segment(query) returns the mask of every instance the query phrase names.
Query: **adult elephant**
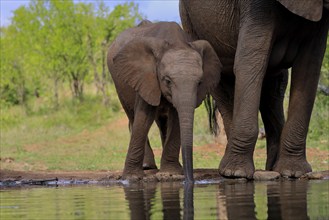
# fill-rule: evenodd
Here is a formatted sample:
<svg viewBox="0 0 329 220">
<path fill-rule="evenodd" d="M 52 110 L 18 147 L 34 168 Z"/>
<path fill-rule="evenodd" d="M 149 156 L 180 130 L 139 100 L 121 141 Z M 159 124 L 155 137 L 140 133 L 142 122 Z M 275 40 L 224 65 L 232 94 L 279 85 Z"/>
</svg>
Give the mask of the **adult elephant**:
<svg viewBox="0 0 329 220">
<path fill-rule="evenodd" d="M 184 29 L 196 39 L 204 39 L 209 41 L 215 49 L 223 65 L 222 78 L 213 96 L 217 103 L 227 129 L 228 142 L 225 154 L 219 166 L 219 173 L 225 176 L 252 178 L 254 170 L 253 154 L 258 132 L 258 110 L 261 111 L 267 135 L 267 156 L 266 169 L 280 172 L 282 176 L 293 177 L 298 177 L 312 170 L 306 159 L 306 138 L 310 119 L 316 93 L 320 70 L 326 46 L 329 22 L 328 16 L 329 0 L 243 0 L 239 1 L 227 0 L 210 0 L 206 1 L 192 0 L 180 0 L 180 13 Z M 283 107 L 283 98 L 287 83 L 287 70 L 292 66 L 290 100 L 287 121 L 284 121 Z"/>
</svg>

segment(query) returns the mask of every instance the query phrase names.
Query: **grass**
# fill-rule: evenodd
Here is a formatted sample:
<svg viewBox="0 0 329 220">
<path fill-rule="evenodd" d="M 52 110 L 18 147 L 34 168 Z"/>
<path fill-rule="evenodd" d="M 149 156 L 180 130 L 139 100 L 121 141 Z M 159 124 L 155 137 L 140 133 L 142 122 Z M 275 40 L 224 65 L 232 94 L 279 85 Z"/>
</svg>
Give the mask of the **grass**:
<svg viewBox="0 0 329 220">
<path fill-rule="evenodd" d="M 26 170 L 122 170 L 129 142 L 129 134 L 126 116 L 122 110 L 116 96 L 111 97 L 111 108 L 104 107 L 101 103 L 101 98 L 94 95 L 86 95 L 84 102 L 73 102 L 68 98 L 61 100 L 61 106 L 56 112 L 42 104 L 36 105 L 34 102 L 28 116 L 21 107 L 17 106 L 1 109 L 1 140 L 0 145 L 1 169 Z M 328 169 L 328 110 L 328 97 L 320 97 L 319 103 L 315 105 L 310 128 L 310 138 L 308 142 L 308 158 L 314 170 L 321 170 Z M 194 168 L 217 168 L 225 149 L 215 144 L 215 139 L 208 130 L 207 114 L 204 105 L 196 109 L 194 133 Z M 149 135 L 152 147 L 155 153 L 157 165 L 159 164 L 161 153 L 161 144 L 158 129 L 153 125 Z M 265 162 L 265 140 L 258 140 L 254 156 L 256 169 L 263 169 Z"/>
</svg>

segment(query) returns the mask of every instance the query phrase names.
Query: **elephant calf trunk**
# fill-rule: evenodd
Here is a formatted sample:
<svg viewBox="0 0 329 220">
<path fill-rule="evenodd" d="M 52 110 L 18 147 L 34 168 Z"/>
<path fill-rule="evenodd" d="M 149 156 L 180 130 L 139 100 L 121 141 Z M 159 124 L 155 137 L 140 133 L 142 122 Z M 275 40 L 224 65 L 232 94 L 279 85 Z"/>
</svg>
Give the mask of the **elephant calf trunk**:
<svg viewBox="0 0 329 220">
<path fill-rule="evenodd" d="M 193 173 L 193 134 L 194 112 L 194 107 L 183 107 L 179 109 L 178 114 L 179 114 L 181 141 L 182 150 L 183 166 L 184 174 L 186 183 L 192 183 L 194 182 Z"/>
</svg>

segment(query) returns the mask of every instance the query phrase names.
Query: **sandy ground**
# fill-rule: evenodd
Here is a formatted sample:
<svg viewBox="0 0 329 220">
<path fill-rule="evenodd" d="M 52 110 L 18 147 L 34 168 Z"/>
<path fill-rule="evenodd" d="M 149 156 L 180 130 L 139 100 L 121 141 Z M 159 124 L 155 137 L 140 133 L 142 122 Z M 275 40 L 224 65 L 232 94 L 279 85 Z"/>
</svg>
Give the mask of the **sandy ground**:
<svg viewBox="0 0 329 220">
<path fill-rule="evenodd" d="M 73 181 L 84 181 L 87 183 L 93 181 L 93 182 L 120 181 L 121 179 L 122 171 L 50 171 L 43 167 L 35 167 L 37 171 L 26 171 L 22 168 L 26 165 L 18 163 L 12 158 L 0 158 L 1 169 L 0 170 L 0 182 L 22 182 L 41 185 L 50 181 L 58 180 Z M 323 167 L 322 164 L 319 170 L 327 170 L 322 172 L 317 172 L 307 176 L 305 178 L 318 179 L 329 179 L 329 168 L 327 163 L 328 155 L 328 151 L 319 150 L 315 148 L 308 148 L 307 151 L 308 160 L 312 165 L 312 160 L 323 161 Z M 107 132 L 120 126 L 127 126 L 127 119 L 124 118 L 115 122 L 92 133 L 84 133 L 70 138 L 70 141 L 75 141 L 83 139 L 98 138 L 102 136 Z M 145 171 L 145 176 L 142 181 L 158 181 L 162 182 L 169 181 L 183 181 L 184 177 L 183 175 L 172 175 L 160 173 L 156 170 Z M 194 152 L 200 152 L 201 156 L 206 158 L 208 154 L 215 154 L 222 157 L 226 147 L 217 143 L 211 144 L 194 148 Z M 194 177 L 196 180 L 225 179 L 218 174 L 218 169 L 194 169 Z M 256 149 L 254 155 L 254 159 L 257 160 L 266 157 L 266 149 Z M 161 154 L 161 149 L 154 149 L 154 153 L 157 157 Z M 11 166 L 11 169 L 6 168 Z M 238 179 L 239 182 L 242 179 Z"/>
</svg>

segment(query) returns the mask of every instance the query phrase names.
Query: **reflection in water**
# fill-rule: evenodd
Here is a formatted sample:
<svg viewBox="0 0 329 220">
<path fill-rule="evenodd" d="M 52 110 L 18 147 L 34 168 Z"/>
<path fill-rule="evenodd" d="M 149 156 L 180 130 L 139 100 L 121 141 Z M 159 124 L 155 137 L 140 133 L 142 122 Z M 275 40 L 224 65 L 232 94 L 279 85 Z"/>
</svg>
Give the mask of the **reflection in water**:
<svg viewBox="0 0 329 220">
<path fill-rule="evenodd" d="M 195 185 L 198 196 L 203 188 L 211 188 L 209 192 L 213 192 L 214 187 L 218 188 L 216 198 L 216 204 L 210 203 L 210 212 L 204 213 L 200 216 L 218 219 L 310 219 L 307 207 L 307 199 L 309 181 L 302 181 L 263 182 L 233 182 L 221 183 L 217 186 L 215 185 L 209 186 L 199 185 Z M 158 189 L 155 183 L 141 184 L 125 187 L 125 197 L 128 201 L 130 212 L 130 219 L 151 219 L 153 203 L 156 199 L 156 189 L 161 190 L 161 198 L 163 219 L 194 219 L 194 212 L 200 213 L 202 205 L 196 207 L 196 211 L 194 209 L 194 185 L 183 185 L 180 183 L 160 183 Z M 328 204 L 324 203 L 325 213 L 324 218 L 328 217 Z M 256 194 L 255 191 L 259 187 L 264 192 Z M 182 199 L 180 197 L 180 191 L 183 191 Z M 328 190 L 324 197 L 328 199 Z M 213 212 L 214 208 L 212 206 L 216 207 L 216 213 Z M 328 186 L 328 181 L 323 184 Z M 183 203 L 183 209 L 181 206 L 181 200 Z M 318 217 L 321 217 L 321 213 L 318 213 Z M 201 202 L 205 202 L 201 198 Z"/>
<path fill-rule="evenodd" d="M 226 181 L 214 184 L 205 184 L 185 185 L 181 183 L 144 183 L 125 185 L 105 186 L 95 185 L 68 187 L 63 186 L 50 188 L 41 187 L 37 188 L 21 188 L 17 189 L 5 188 L 0 189 L 0 219 L 168 219 L 172 220 L 177 219 L 329 219 L 329 181 L 300 181 L 256 182 L 234 182 Z"/>
<path fill-rule="evenodd" d="M 161 197 L 163 209 L 162 208 L 163 214 L 163 219 L 181 219 L 181 210 L 179 192 L 180 184 L 178 183 L 172 183 L 170 184 L 160 184 L 161 186 Z"/>
<path fill-rule="evenodd" d="M 184 219 L 194 219 L 194 198 L 193 193 L 194 185 L 192 184 L 186 184 L 188 185 L 184 185 Z"/>
<path fill-rule="evenodd" d="M 219 186 L 218 195 L 219 217 L 219 219 L 256 219 L 255 211 L 254 194 L 254 184 L 251 182 L 244 183 L 238 183 L 224 184 Z"/>
<path fill-rule="evenodd" d="M 141 184 L 133 184 L 124 188 L 125 196 L 126 200 L 128 200 L 129 207 L 130 211 L 130 219 L 137 219 L 135 220 L 144 219 L 150 219 L 151 214 L 150 211 L 152 209 L 152 205 L 151 200 L 153 200 L 155 196 L 156 189 L 156 185 L 154 184 L 149 184 L 148 187 L 143 187 L 143 185 Z"/>
<path fill-rule="evenodd" d="M 160 186 L 161 196 L 163 219 L 168 219 L 172 220 L 177 219 L 182 219 L 181 211 L 183 211 L 183 219 L 194 219 L 193 194 L 193 190 L 194 186 L 192 184 L 188 185 L 182 185 L 182 183 L 159 183 Z M 125 197 L 128 202 L 130 211 L 130 219 L 151 219 L 151 211 L 153 206 L 153 202 L 155 198 L 157 183 L 137 183 L 131 185 L 124 188 Z M 184 188 L 184 196 L 183 209 L 181 207 L 180 190 Z"/>
<path fill-rule="evenodd" d="M 271 184 L 267 185 L 268 211 L 268 219 L 309 219 L 307 212 L 307 205 L 306 200 L 307 202 L 308 181 L 304 181 L 285 181 L 280 184 Z"/>
</svg>

